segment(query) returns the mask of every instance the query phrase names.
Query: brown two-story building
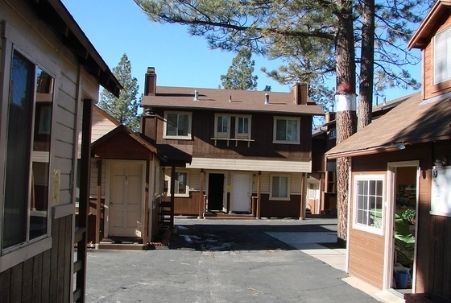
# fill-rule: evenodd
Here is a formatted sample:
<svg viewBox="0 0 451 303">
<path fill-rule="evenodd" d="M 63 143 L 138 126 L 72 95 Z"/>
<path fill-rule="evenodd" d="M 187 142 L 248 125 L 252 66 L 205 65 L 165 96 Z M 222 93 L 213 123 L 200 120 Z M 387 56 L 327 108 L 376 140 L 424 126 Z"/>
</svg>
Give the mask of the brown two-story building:
<svg viewBox="0 0 451 303">
<path fill-rule="evenodd" d="M 312 115 L 322 115 L 322 109 L 308 99 L 306 85 L 298 84 L 293 87 L 292 93 L 196 88 L 164 87 L 156 85 L 155 68 L 149 68 L 146 76 L 145 93 L 142 102 L 145 112 L 142 123 L 143 135 L 155 141 L 161 158 L 170 157 L 175 162 L 174 154 L 181 154 L 188 157 L 187 164 L 177 168 L 173 175 L 169 169 L 165 170 L 165 185 L 168 193 L 174 192 L 174 214 L 202 216 L 206 213 L 233 213 L 261 217 L 303 217 L 305 208 L 306 173 L 311 172 L 311 151 Z M 175 180 L 171 181 L 171 174 Z"/>
</svg>

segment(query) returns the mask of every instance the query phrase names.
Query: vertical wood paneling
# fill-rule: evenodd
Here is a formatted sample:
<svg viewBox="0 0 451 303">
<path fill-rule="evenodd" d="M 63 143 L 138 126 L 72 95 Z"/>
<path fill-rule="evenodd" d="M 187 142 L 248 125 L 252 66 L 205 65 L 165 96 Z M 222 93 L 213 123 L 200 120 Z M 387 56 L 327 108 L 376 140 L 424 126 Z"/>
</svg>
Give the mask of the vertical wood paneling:
<svg viewBox="0 0 451 303">
<path fill-rule="evenodd" d="M 42 293 L 41 297 L 43 303 L 48 302 L 49 302 L 50 290 L 50 278 L 51 250 L 49 250 L 43 253 L 42 262 L 42 273 L 41 277 L 42 281 Z"/>
<path fill-rule="evenodd" d="M 64 302 L 68 302 L 70 297 L 71 285 L 70 283 L 71 279 L 71 257 L 73 249 L 72 248 L 72 215 L 64 217 L 65 222 L 64 237 L 65 235 L 64 244 L 64 266 L 63 264 L 64 272 L 64 295 L 63 293 Z"/>
<path fill-rule="evenodd" d="M 25 303 L 29 303 L 33 302 L 32 296 L 33 278 L 33 268 L 34 258 L 30 258 L 23 263 L 23 267 L 22 288 L 22 302 Z"/>
<path fill-rule="evenodd" d="M 11 290 L 10 289 L 11 294 L 10 299 L 11 303 L 21 302 L 22 300 L 22 287 L 23 267 L 23 263 L 21 263 L 16 266 L 12 268 L 10 284 Z"/>
<path fill-rule="evenodd" d="M 58 265 L 58 247 L 59 241 L 58 234 L 59 236 L 60 223 L 59 225 L 61 219 L 54 219 L 52 223 L 52 247 L 50 255 L 50 269 L 49 276 L 50 274 L 49 289 L 49 302 L 57 302 L 57 297 Z"/>
<path fill-rule="evenodd" d="M 11 291 L 10 293 L 11 279 L 11 275 L 12 269 L 7 270 L 7 271 L 0 273 L 0 297 L 3 303 L 9 303 L 10 301 L 10 297 Z"/>
<path fill-rule="evenodd" d="M 57 275 L 57 281 L 56 285 L 57 291 L 57 302 L 63 302 L 64 290 L 64 278 L 65 264 L 67 264 L 65 258 L 65 253 L 64 255 L 65 249 L 65 218 L 60 218 L 58 233 L 58 245 L 56 245 L 57 253 L 57 272 L 53 272 L 52 274 Z"/>
<path fill-rule="evenodd" d="M 44 254 L 41 254 L 34 257 L 33 270 L 33 277 L 32 294 L 33 302 L 36 303 L 40 303 L 42 299 L 42 283 L 43 279 L 42 275 L 43 267 L 43 258 Z"/>
</svg>

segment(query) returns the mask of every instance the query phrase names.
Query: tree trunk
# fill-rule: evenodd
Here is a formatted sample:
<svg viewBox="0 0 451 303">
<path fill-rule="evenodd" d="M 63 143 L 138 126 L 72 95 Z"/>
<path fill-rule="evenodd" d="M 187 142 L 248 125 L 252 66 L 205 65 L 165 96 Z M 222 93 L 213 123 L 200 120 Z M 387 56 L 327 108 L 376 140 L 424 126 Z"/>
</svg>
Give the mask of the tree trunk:
<svg viewBox="0 0 451 303">
<path fill-rule="evenodd" d="M 371 123 L 372 101 L 373 93 L 374 71 L 374 39 L 375 23 L 374 19 L 375 15 L 375 9 L 374 0 L 363 0 L 362 7 L 362 15 L 363 19 L 362 30 L 362 37 L 361 60 L 360 73 L 359 96 L 360 100 L 359 104 L 358 125 L 359 130 Z"/>
<path fill-rule="evenodd" d="M 355 132 L 356 115 L 355 110 L 355 57 L 353 27 L 352 10 L 352 1 L 348 0 L 337 0 L 337 4 L 339 8 L 337 15 L 338 21 L 338 28 L 336 44 L 336 81 L 337 89 L 336 102 L 337 116 L 336 120 L 337 134 L 337 145 Z M 342 244 L 346 244 L 347 226 L 348 190 L 350 159 L 346 158 L 339 158 L 337 161 L 337 211 L 338 223 L 337 230 L 338 242 Z"/>
</svg>

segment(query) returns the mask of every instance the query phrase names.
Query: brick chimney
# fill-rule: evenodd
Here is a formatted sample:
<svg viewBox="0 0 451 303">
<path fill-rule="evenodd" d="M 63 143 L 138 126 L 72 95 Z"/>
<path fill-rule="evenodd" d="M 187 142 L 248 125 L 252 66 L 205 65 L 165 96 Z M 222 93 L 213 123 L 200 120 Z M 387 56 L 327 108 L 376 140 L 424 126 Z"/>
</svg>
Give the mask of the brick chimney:
<svg viewBox="0 0 451 303">
<path fill-rule="evenodd" d="M 148 67 L 145 76 L 145 82 L 144 95 L 147 96 L 155 96 L 156 92 L 156 84 L 157 76 L 155 72 L 155 67 Z"/>
<path fill-rule="evenodd" d="M 308 84 L 306 83 L 302 83 L 298 82 L 293 86 L 292 90 L 294 98 L 294 104 L 303 105 L 307 105 L 308 99 Z"/>
</svg>

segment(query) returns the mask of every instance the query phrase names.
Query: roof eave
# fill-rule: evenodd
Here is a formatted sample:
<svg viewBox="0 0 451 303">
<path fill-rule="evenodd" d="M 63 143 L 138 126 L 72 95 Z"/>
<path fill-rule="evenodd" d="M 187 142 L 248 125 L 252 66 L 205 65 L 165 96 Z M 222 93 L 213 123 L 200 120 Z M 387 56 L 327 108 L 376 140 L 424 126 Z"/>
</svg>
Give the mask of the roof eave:
<svg viewBox="0 0 451 303">
<path fill-rule="evenodd" d="M 62 41 L 74 54 L 80 63 L 85 67 L 87 71 L 97 79 L 101 85 L 116 96 L 119 96 L 122 86 L 111 71 L 108 66 L 87 37 L 68 10 L 60 0 L 39 0 L 35 1 L 30 1 L 36 9 L 37 13 L 59 36 Z"/>
</svg>

